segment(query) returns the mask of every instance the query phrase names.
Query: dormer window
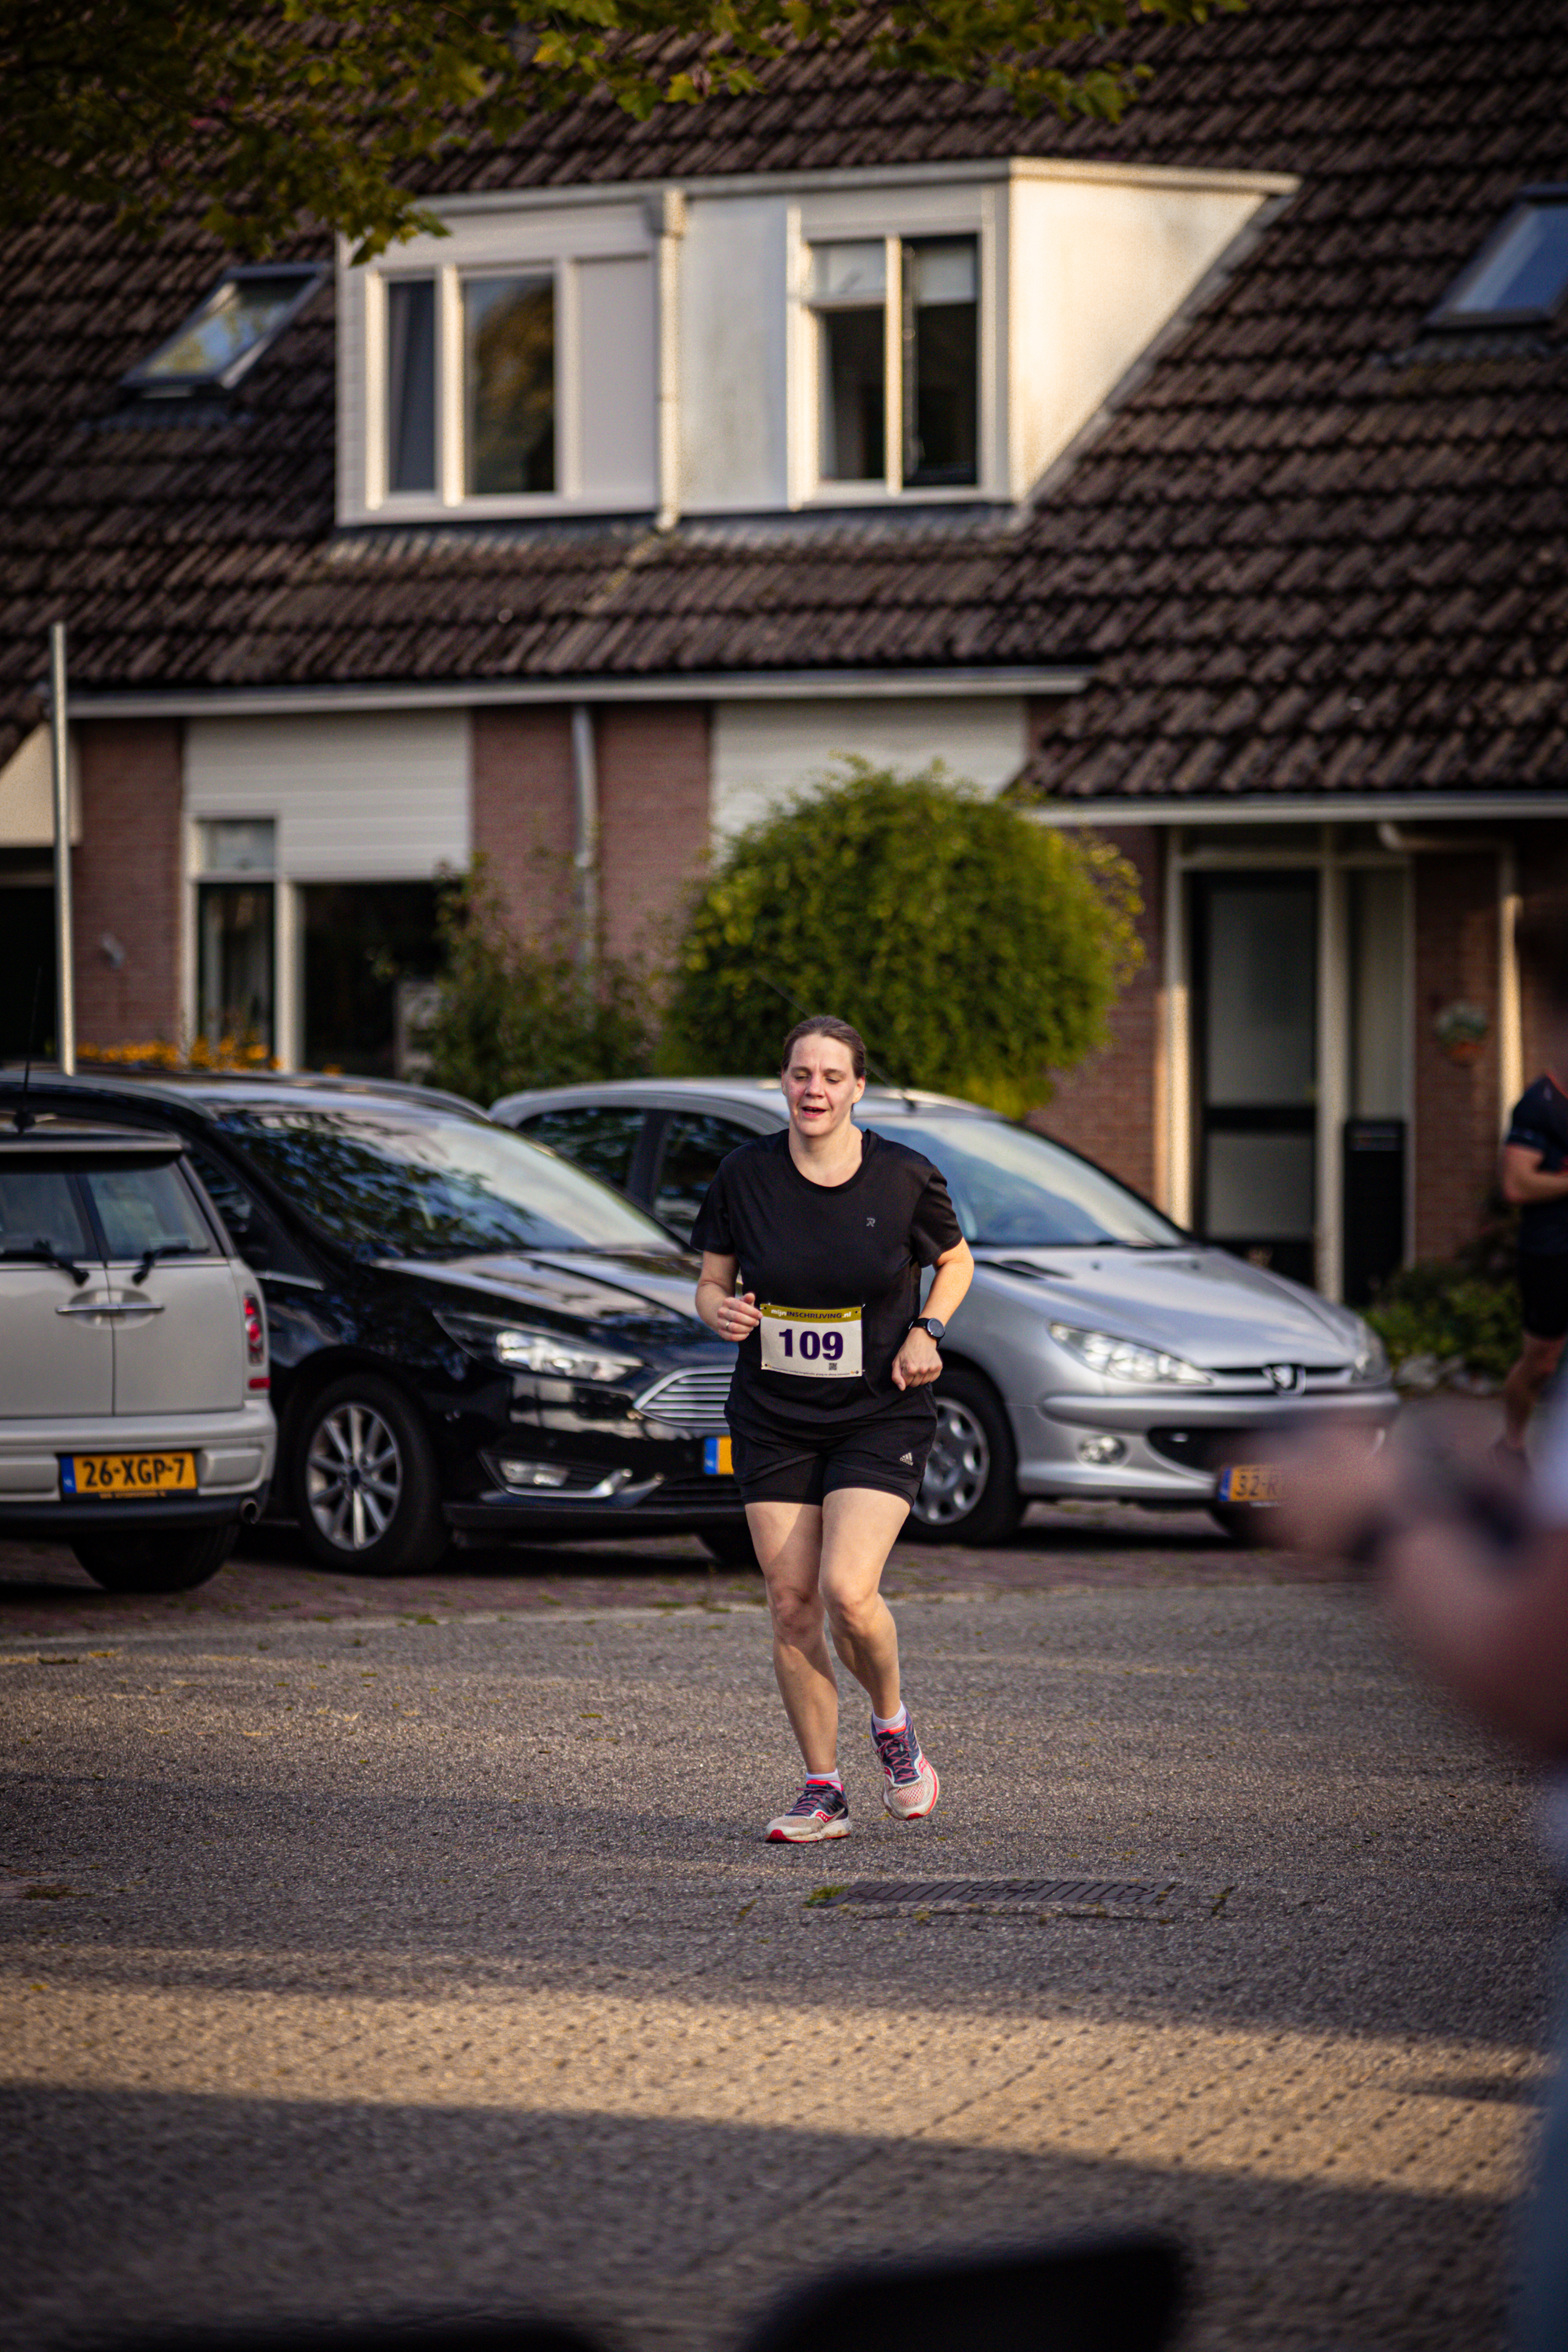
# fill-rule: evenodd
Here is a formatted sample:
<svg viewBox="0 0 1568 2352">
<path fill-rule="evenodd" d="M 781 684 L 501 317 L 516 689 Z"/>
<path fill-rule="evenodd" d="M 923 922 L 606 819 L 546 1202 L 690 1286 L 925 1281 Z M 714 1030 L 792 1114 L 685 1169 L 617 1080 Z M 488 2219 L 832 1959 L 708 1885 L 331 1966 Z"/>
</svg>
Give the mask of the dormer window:
<svg viewBox="0 0 1568 2352">
<path fill-rule="evenodd" d="M 467 490 L 469 495 L 553 492 L 556 486 L 555 366 L 555 295 L 552 277 L 532 275 L 468 278 L 463 284 Z"/>
<path fill-rule="evenodd" d="M 390 280 L 386 283 L 387 489 L 396 493 L 434 493 L 437 483 L 435 278 L 422 277 Z"/>
<path fill-rule="evenodd" d="M 647 204 L 620 202 L 458 209 L 447 236 L 419 236 L 368 268 L 345 260 L 340 281 L 343 467 L 339 508 L 344 518 L 424 520 L 462 510 L 493 519 L 538 517 L 584 509 L 631 513 L 658 509 L 657 236 Z"/>
<path fill-rule="evenodd" d="M 121 379 L 123 389 L 144 397 L 168 397 L 232 390 L 300 311 L 326 274 L 321 267 L 258 266 L 232 268 L 171 338 Z"/>
<path fill-rule="evenodd" d="M 973 236 L 819 241 L 810 250 L 809 305 L 816 325 L 818 394 L 816 472 L 821 484 L 881 489 L 973 487 L 979 479 L 978 407 L 980 346 L 977 240 Z"/>
<path fill-rule="evenodd" d="M 1495 327 L 1551 322 L 1561 311 L 1568 296 L 1568 186 L 1525 189 L 1513 209 L 1429 316 L 1428 325 L 1436 327 Z"/>
<path fill-rule="evenodd" d="M 469 192 L 446 200 L 443 235 L 421 234 L 364 265 L 340 248 L 338 515 L 344 526 L 529 521 L 596 513 L 675 523 L 679 518 L 1023 499 L 1265 202 L 1295 190 L 1283 177 L 1016 158 L 878 173 L 727 175 L 634 194 L 624 186 Z"/>
<path fill-rule="evenodd" d="M 556 487 L 555 288 L 552 275 L 467 276 L 460 280 L 464 491 L 467 496 L 552 493 Z M 385 289 L 387 492 L 434 495 L 437 483 L 437 281 L 433 276 L 387 278 Z"/>
</svg>

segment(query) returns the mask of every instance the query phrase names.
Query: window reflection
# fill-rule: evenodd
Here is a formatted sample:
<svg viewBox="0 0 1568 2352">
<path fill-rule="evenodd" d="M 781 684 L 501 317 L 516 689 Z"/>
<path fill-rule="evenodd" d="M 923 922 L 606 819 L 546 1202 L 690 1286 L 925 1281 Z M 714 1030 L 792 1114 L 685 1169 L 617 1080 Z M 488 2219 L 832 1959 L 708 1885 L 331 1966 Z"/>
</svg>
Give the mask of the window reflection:
<svg viewBox="0 0 1568 2352">
<path fill-rule="evenodd" d="M 390 280 L 386 289 L 387 365 L 387 489 L 392 492 L 433 491 L 436 486 L 435 315 L 435 280 L 431 278 Z"/>
<path fill-rule="evenodd" d="M 904 248 L 904 343 L 905 480 L 912 486 L 961 485 L 977 481 L 978 301 L 976 242 L 966 237 L 911 241 Z"/>
<path fill-rule="evenodd" d="M 205 883 L 200 888 L 198 918 L 198 991 L 202 1033 L 215 1045 L 223 1037 L 243 1037 L 273 1051 L 274 908 L 271 885 Z"/>
<path fill-rule="evenodd" d="M 464 286 L 467 416 L 467 488 L 469 493 L 549 492 L 555 488 L 554 289 L 551 278 L 530 276 L 468 279 Z"/>
<path fill-rule="evenodd" d="M 199 1211 L 172 1166 L 127 1166 L 88 1172 L 84 1178 L 100 1224 L 110 1260 L 138 1257 L 149 1248 L 210 1255 L 214 1245 Z"/>
<path fill-rule="evenodd" d="M 577 1164 L 602 1181 L 625 1192 L 628 1183 L 633 1158 L 646 1118 L 641 1108 L 622 1108 L 583 1107 L 546 1112 L 527 1121 L 523 1130 L 530 1139 Z"/>
<path fill-rule="evenodd" d="M 451 1256 L 546 1248 L 672 1253 L 672 1243 L 643 1213 L 582 1171 L 530 1145 L 511 1131 L 473 1120 L 376 1108 L 249 1109 L 228 1112 L 222 1122 L 238 1150 L 326 1230 L 367 1255 L 397 1257 Z"/>
<path fill-rule="evenodd" d="M 97 1253 L 89 1244 L 69 1178 L 63 1171 L 31 1169 L 0 1171 L 0 1250 L 17 1250 L 42 1240 L 72 1259 Z"/>
<path fill-rule="evenodd" d="M 710 1115 L 693 1114 L 672 1118 L 667 1127 L 654 1212 L 658 1220 L 687 1241 L 721 1161 L 732 1151 L 754 1139 L 755 1130 L 731 1120 Z"/>
<path fill-rule="evenodd" d="M 816 247 L 812 254 L 812 294 L 817 310 L 820 376 L 819 470 L 824 480 L 879 482 L 886 475 L 886 253 L 881 239 Z"/>
<path fill-rule="evenodd" d="M 998 1121 L 923 1118 L 890 1125 L 888 1132 L 930 1158 L 945 1180 L 965 1239 L 976 1246 L 1055 1246 L 1114 1243 L 1157 1246 L 1178 1245 L 1184 1236 L 1158 1212 L 1104 1172 L 1042 1137 Z"/>
</svg>

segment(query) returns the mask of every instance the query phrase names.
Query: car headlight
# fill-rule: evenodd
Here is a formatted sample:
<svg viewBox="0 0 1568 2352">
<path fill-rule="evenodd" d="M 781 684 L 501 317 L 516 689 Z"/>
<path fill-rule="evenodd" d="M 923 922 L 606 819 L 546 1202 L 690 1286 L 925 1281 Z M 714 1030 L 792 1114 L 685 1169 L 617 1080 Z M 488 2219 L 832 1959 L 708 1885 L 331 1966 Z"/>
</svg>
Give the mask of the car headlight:
<svg viewBox="0 0 1568 2352">
<path fill-rule="evenodd" d="M 1361 1318 L 1357 1318 L 1355 1352 L 1352 1359 L 1352 1380 L 1359 1384 L 1386 1384 L 1390 1376 L 1389 1361 L 1384 1345 L 1373 1328 Z"/>
<path fill-rule="evenodd" d="M 1143 1383 L 1166 1383 L 1187 1386 L 1211 1384 L 1211 1374 L 1183 1360 L 1101 1331 L 1081 1329 L 1054 1321 L 1048 1327 L 1051 1337 L 1096 1372 L 1109 1378 Z"/>
<path fill-rule="evenodd" d="M 640 1369 L 640 1358 L 616 1355 L 540 1328 L 436 1308 L 436 1316 L 442 1328 L 469 1354 L 510 1370 L 529 1371 L 561 1379 L 603 1383 L 617 1382 Z"/>
</svg>

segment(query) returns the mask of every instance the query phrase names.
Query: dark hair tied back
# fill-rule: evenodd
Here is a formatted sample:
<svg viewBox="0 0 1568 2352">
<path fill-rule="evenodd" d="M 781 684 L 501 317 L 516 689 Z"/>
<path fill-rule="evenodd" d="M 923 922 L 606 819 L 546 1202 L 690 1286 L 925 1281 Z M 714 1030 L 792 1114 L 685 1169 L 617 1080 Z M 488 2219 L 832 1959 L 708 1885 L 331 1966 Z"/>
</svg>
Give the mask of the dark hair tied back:
<svg viewBox="0 0 1568 2352">
<path fill-rule="evenodd" d="M 855 1077 L 862 1079 L 866 1076 L 866 1057 L 863 1039 L 851 1025 L 837 1016 L 826 1014 L 804 1019 L 790 1032 L 784 1044 L 781 1068 L 787 1068 L 795 1048 L 806 1036 L 822 1035 L 848 1048 Z"/>
</svg>

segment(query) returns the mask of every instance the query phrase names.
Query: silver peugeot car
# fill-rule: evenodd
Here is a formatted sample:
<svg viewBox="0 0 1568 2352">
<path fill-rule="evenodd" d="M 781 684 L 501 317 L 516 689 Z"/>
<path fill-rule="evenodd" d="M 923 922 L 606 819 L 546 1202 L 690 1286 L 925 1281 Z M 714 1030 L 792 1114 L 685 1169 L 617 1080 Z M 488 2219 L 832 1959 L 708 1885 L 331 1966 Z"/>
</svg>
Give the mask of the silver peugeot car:
<svg viewBox="0 0 1568 2352">
<path fill-rule="evenodd" d="M 1297 1284 L 1196 1240 L 1115 1179 L 1068 1149 L 961 1099 L 868 1087 L 857 1118 L 911 1145 L 941 1169 L 977 1265 L 973 1286 L 943 1345 L 944 1370 L 935 1393 L 940 1423 L 910 1531 L 946 1540 L 994 1542 L 1012 1530 L 1031 1498 L 1094 1497 L 1160 1507 L 1206 1507 L 1229 1534 L 1254 1540 L 1279 1493 L 1276 1443 L 1286 1429 L 1323 1412 L 1361 1427 L 1375 1445 L 1398 1411 L 1382 1344 L 1362 1318 Z M 776 1078 L 612 1081 L 510 1095 L 490 1114 L 617 1186 L 685 1240 L 720 1160 L 744 1141 L 787 1123 Z"/>
</svg>

